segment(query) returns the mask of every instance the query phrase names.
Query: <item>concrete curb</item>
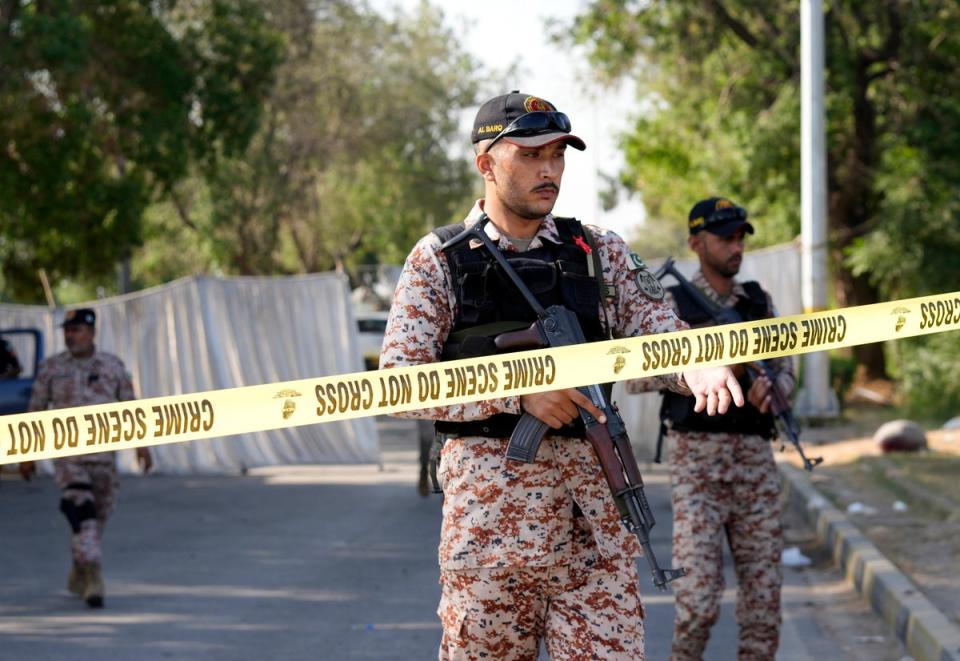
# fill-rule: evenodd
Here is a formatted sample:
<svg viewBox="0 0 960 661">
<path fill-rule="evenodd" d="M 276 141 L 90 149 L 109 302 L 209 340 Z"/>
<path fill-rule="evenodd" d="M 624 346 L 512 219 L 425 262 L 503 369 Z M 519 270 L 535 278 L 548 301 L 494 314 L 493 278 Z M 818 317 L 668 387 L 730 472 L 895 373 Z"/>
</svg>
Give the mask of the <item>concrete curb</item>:
<svg viewBox="0 0 960 661">
<path fill-rule="evenodd" d="M 782 462 L 777 462 L 783 477 L 786 504 L 804 517 L 816 531 L 819 543 L 832 553 L 833 560 L 860 595 L 870 603 L 873 609 L 891 628 L 917 661 L 960 661 L 960 629 L 932 604 L 906 576 L 874 546 L 846 516 L 817 491 L 806 474 L 801 470 Z"/>
</svg>

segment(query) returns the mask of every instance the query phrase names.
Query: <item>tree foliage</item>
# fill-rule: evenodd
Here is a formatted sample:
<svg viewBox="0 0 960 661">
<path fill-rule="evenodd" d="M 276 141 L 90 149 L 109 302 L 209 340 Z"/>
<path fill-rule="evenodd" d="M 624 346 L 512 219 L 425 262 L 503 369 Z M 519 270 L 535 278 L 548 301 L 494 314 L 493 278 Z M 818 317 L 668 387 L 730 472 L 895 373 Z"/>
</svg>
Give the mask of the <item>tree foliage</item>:
<svg viewBox="0 0 960 661">
<path fill-rule="evenodd" d="M 800 5 L 788 0 L 594 0 L 573 26 L 574 40 L 589 46 L 594 70 L 606 77 L 636 76 L 646 105 L 655 109 L 638 115 L 634 129 L 622 138 L 628 164 L 620 179 L 623 186 L 641 192 L 655 226 L 671 225 L 679 247 L 682 223 L 693 201 L 716 193 L 731 196 L 750 210 L 761 243 L 783 241 L 799 232 Z M 960 245 L 956 172 L 960 171 L 960 7 L 954 2 L 828 0 L 825 4 L 828 148 L 829 234 L 838 303 L 852 305 L 874 303 L 881 297 L 954 289 L 960 270 L 956 257 Z M 880 346 L 858 348 L 857 358 L 871 376 L 882 376 L 885 370 Z"/>
<path fill-rule="evenodd" d="M 277 34 L 268 28 L 262 7 L 249 0 L 198 0 L 194 2 L 121 0 L 32 2 L 9 0 L 0 5 L 0 155 L 0 251 L 7 295 L 18 300 L 37 300 L 41 295 L 35 271 L 43 266 L 53 279 L 104 277 L 140 243 L 144 210 L 196 169 L 211 170 L 218 159 L 241 152 L 259 124 L 260 103 L 272 83 L 272 74 L 280 53 Z"/>
<path fill-rule="evenodd" d="M 477 87 L 476 64 L 462 51 L 437 10 L 424 3 L 411 17 L 383 17 L 351 2 L 278 2 L 272 20 L 285 36 L 287 54 L 253 140 L 242 154 L 222 162 L 217 172 L 206 180 L 209 208 L 190 181 L 180 201 L 181 219 L 196 230 L 196 239 L 207 241 L 214 259 L 225 271 L 243 274 L 307 272 L 341 268 L 351 273 L 359 263 L 400 262 L 416 238 L 432 227 L 451 221 L 465 207 L 474 186 L 467 161 L 449 148 L 457 139 L 459 110 L 473 103 Z M 202 204 L 196 210 L 189 200 L 196 199 Z"/>
</svg>

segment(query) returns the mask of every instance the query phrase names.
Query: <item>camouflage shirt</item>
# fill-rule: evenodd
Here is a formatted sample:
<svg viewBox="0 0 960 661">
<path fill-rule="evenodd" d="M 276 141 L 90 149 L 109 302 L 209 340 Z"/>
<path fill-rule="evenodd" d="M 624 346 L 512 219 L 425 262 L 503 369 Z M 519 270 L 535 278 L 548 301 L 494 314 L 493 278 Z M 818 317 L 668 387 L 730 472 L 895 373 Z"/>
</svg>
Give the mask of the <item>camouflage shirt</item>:
<svg viewBox="0 0 960 661">
<path fill-rule="evenodd" d="M 691 279 L 691 283 L 705 294 L 705 296 L 718 305 L 727 308 L 731 308 L 735 306 L 739 299 L 749 297 L 741 282 L 734 280 L 730 296 L 722 296 L 711 287 L 699 269 Z M 789 357 L 767 359 L 767 363 L 777 376 L 777 383 L 783 393 L 788 397 L 793 392 L 796 382 L 794 374 L 793 359 Z M 777 316 L 776 308 L 769 294 L 765 292 L 767 299 L 767 304 L 772 316 Z M 663 301 L 675 308 L 676 306 L 671 294 L 668 290 Z"/>
<path fill-rule="evenodd" d="M 772 470 L 776 470 L 773 463 L 771 442 L 762 436 L 731 433 L 671 432 L 668 441 L 668 448 L 671 470 L 675 480 L 684 475 L 695 481 L 707 480 L 712 481 L 757 483 Z M 699 269 L 691 279 L 691 283 L 699 289 L 712 301 L 721 306 L 728 308 L 735 306 L 739 298 L 749 297 L 741 283 L 735 280 L 730 296 L 721 296 L 708 283 Z M 788 398 L 795 388 L 793 359 L 789 357 L 771 358 L 766 361 L 776 375 L 777 386 Z M 768 307 L 776 317 L 776 309 L 767 293 Z M 665 301 L 675 304 L 668 290 Z"/>
<path fill-rule="evenodd" d="M 558 564 L 566 561 L 591 531 L 603 557 L 632 557 L 641 554 L 636 539 L 623 528 L 590 444 L 582 439 L 545 438 L 535 463 L 508 462 L 504 457 L 508 439 L 471 437 L 448 440 L 444 446 L 439 475 L 445 491 L 443 524 L 440 546 L 440 565 L 445 569 Z M 456 298 L 447 261 L 438 237 L 430 233 L 417 243 L 407 259 L 396 290 L 379 362 L 382 368 L 437 362 L 456 315 Z M 641 294 L 636 275 L 645 268 L 617 234 L 589 225 L 597 249 L 608 294 L 606 313 L 614 337 L 627 337 L 686 329 L 668 305 Z M 498 413 L 521 413 L 518 396 L 405 412 L 404 417 L 462 421 L 484 419 Z M 527 250 L 541 247 L 544 241 L 560 242 L 553 216 L 547 216 Z M 484 230 L 503 252 L 517 250 L 490 222 Z M 687 392 L 676 375 L 651 378 L 656 387 Z M 479 201 L 465 220 L 468 226 L 477 222 L 482 209 Z M 574 517 L 574 502 L 585 516 Z"/>
<path fill-rule="evenodd" d="M 77 406 L 127 401 L 135 399 L 131 378 L 120 359 L 114 355 L 95 350 L 92 356 L 85 358 L 75 358 L 68 350 L 45 359 L 41 364 L 33 386 L 28 411 L 67 408 Z M 112 451 L 82 455 L 83 461 L 113 462 Z"/>
</svg>

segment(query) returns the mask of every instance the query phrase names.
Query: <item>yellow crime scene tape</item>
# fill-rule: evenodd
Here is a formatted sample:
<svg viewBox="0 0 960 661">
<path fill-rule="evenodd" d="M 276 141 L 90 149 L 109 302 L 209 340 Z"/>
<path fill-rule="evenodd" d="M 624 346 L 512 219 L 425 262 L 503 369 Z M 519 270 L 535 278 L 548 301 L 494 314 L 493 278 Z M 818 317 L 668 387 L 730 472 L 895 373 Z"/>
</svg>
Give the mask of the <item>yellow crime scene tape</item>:
<svg viewBox="0 0 960 661">
<path fill-rule="evenodd" d="M 652 376 L 698 368 L 800 354 L 960 329 L 960 291 L 855 307 L 683 331 L 380 370 L 106 404 L 4 416 L 0 423 L 0 464 L 189 441 L 363 417 Z"/>
</svg>

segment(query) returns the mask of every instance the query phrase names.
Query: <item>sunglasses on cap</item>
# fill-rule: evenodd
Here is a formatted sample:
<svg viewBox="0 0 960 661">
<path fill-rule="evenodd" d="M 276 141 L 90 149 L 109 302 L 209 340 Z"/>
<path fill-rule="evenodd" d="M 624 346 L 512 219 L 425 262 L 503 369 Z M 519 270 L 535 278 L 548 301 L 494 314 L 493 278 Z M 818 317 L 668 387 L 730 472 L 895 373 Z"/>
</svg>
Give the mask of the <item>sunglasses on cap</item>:
<svg viewBox="0 0 960 661">
<path fill-rule="evenodd" d="M 572 130 L 572 125 L 569 119 L 564 113 L 556 111 L 534 111 L 522 115 L 514 120 L 495 136 L 482 153 L 487 153 L 497 141 L 504 137 L 515 136 L 519 137 L 532 136 L 551 130 L 568 133 Z"/>
<path fill-rule="evenodd" d="M 706 225 L 720 224 L 732 221 L 745 221 L 747 218 L 747 213 L 745 209 L 738 207 L 728 207 L 717 210 L 706 219 Z"/>
</svg>

